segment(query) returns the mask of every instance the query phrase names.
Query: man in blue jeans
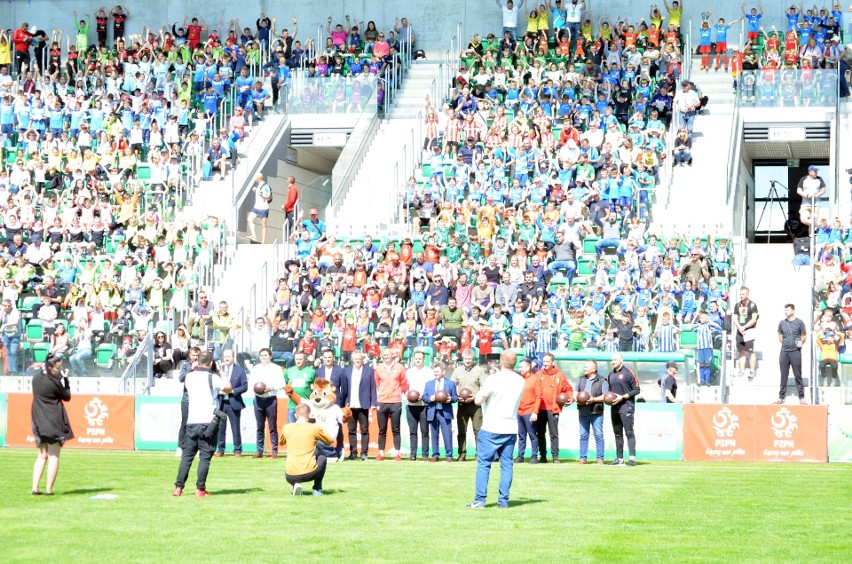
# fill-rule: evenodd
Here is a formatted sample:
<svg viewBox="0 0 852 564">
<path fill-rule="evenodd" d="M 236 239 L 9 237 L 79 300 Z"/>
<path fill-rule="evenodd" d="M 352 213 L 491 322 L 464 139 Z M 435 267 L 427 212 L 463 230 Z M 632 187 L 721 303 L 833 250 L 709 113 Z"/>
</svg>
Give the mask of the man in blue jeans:
<svg viewBox="0 0 852 564">
<path fill-rule="evenodd" d="M 525 380 L 513 370 L 516 362 L 516 354 L 510 350 L 502 352 L 500 359 L 500 370 L 487 378 L 475 397 L 475 404 L 483 407 L 483 423 L 478 436 L 477 455 L 477 468 L 475 486 L 475 500 L 466 507 L 473 509 L 484 509 L 491 466 L 497 456 L 500 461 L 501 472 L 499 485 L 498 508 L 508 508 L 509 495 L 513 473 L 513 453 L 518 431 L 517 415 Z"/>
<path fill-rule="evenodd" d="M 7 374 L 14 374 L 18 372 L 18 350 L 20 346 L 21 329 L 20 316 L 20 312 L 14 308 L 11 300 L 5 299 L 2 303 L 2 318 L 0 328 L 2 332 L 2 344 L 6 352 L 7 368 Z"/>
<path fill-rule="evenodd" d="M 603 415 L 604 411 L 603 396 L 609 389 L 607 380 L 598 375 L 597 368 L 597 362 L 593 360 L 586 360 L 584 366 L 584 375 L 580 378 L 576 389 L 578 393 L 584 391 L 590 394 L 591 398 L 584 404 L 577 403 L 579 416 L 580 440 L 580 457 L 579 464 L 586 464 L 590 431 L 590 427 L 594 435 L 596 446 L 597 464 L 603 464 L 604 458 L 604 452 Z"/>
<path fill-rule="evenodd" d="M 550 251 L 552 254 L 552 261 L 548 267 L 549 276 L 553 276 L 561 269 L 566 270 L 566 276 L 570 284 L 576 269 L 576 255 L 577 249 L 582 249 L 582 244 L 577 240 L 572 240 L 566 237 L 564 232 L 560 231 L 556 233 L 556 243 Z"/>
</svg>

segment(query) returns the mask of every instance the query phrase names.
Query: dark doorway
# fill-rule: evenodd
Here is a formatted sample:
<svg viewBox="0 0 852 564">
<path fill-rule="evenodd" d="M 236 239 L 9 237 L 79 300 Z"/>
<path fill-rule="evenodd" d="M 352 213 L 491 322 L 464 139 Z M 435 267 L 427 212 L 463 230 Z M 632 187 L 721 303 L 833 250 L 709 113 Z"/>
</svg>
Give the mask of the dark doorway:
<svg viewBox="0 0 852 564">
<path fill-rule="evenodd" d="M 753 173 L 755 181 L 753 205 L 750 210 L 751 215 L 749 219 L 754 227 L 754 234 L 750 242 L 765 243 L 790 243 L 802 228 L 799 221 L 799 211 L 802 201 L 796 190 L 800 179 L 808 174 L 808 167 L 812 165 L 820 168 L 820 174 L 826 174 L 828 165 L 828 159 L 792 159 L 788 160 L 753 160 Z M 823 200 L 827 203 L 828 197 L 824 196 Z"/>
</svg>

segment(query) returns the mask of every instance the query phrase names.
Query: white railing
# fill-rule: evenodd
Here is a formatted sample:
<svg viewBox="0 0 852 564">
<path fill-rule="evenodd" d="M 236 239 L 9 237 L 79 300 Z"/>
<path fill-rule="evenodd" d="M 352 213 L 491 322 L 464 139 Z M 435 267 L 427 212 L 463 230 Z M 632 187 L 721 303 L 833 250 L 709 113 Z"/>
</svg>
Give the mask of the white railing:
<svg viewBox="0 0 852 564">
<path fill-rule="evenodd" d="M 139 391 L 137 387 L 137 380 L 144 377 L 145 385 L 141 393 L 146 395 L 153 386 L 153 344 L 152 333 L 149 331 L 145 338 L 138 347 L 136 352 L 129 362 L 121 377 L 119 389 L 125 394 L 137 394 Z"/>
</svg>

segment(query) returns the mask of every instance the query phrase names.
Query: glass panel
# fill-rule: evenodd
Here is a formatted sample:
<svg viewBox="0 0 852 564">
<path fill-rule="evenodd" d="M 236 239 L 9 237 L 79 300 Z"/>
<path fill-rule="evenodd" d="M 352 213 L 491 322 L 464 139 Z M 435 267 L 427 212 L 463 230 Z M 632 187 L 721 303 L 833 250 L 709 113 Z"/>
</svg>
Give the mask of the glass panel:
<svg viewBox="0 0 852 564">
<path fill-rule="evenodd" d="M 740 104 L 749 107 L 835 107 L 838 99 L 838 69 L 764 69 L 757 71 L 743 71 L 739 93 Z"/>
<path fill-rule="evenodd" d="M 321 114 L 334 113 L 338 114 L 349 113 L 357 114 L 362 112 L 375 113 L 377 104 L 377 79 L 371 76 L 341 77 L 315 77 L 295 76 L 289 84 L 286 93 L 286 108 L 288 114 Z"/>
</svg>

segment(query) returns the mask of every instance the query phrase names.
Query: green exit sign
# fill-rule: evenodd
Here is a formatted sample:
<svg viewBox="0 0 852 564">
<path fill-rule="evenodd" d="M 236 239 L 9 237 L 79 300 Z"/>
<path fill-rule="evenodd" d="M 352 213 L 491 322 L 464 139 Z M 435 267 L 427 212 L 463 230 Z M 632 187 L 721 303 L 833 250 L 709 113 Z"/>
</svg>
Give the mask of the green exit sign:
<svg viewBox="0 0 852 564">
<path fill-rule="evenodd" d="M 788 159 L 787 162 L 787 166 L 790 168 L 794 168 L 799 167 L 800 163 L 800 159 Z"/>
</svg>

